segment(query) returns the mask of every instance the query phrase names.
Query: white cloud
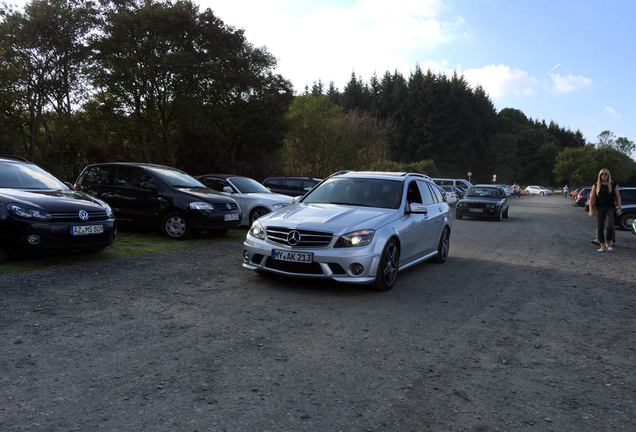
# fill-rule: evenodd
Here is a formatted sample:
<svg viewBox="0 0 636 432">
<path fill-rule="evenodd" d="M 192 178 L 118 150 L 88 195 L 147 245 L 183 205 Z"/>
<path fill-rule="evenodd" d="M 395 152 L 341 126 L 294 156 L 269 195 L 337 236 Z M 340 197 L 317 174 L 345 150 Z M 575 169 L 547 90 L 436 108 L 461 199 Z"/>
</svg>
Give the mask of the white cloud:
<svg viewBox="0 0 636 432">
<path fill-rule="evenodd" d="M 592 80 L 591 79 L 579 76 L 574 76 L 570 74 L 566 76 L 561 76 L 558 74 L 550 74 L 553 82 L 553 91 L 556 93 L 564 93 L 571 92 L 580 88 L 588 86 L 592 84 Z"/>
<path fill-rule="evenodd" d="M 621 116 L 622 115 L 618 113 L 611 107 L 607 107 L 603 110 L 611 115 L 615 117 L 620 118 Z"/>
<path fill-rule="evenodd" d="M 511 69 L 510 67 L 502 65 L 497 66 L 490 65 L 480 69 L 469 69 L 462 72 L 468 82 L 474 86 L 481 85 L 489 96 L 493 99 L 508 96 L 524 96 L 534 94 L 534 88 L 537 84 L 538 80 L 527 73 L 518 69 Z"/>
<path fill-rule="evenodd" d="M 266 46 L 269 52 L 279 59 L 279 65 L 276 71 L 293 82 L 296 91 L 302 91 L 305 87 L 320 79 L 326 86 L 331 80 L 341 91 L 353 72 L 367 82 L 375 72 L 379 75 L 397 70 L 407 76 L 415 66 L 412 60 L 414 51 L 420 54 L 447 42 L 453 38 L 458 27 L 464 23 L 461 19 L 454 23 L 442 22 L 435 19 L 441 9 L 445 7 L 440 0 L 413 1 L 409 0 L 394 0 L 389 4 L 379 0 L 361 0 L 348 7 L 336 6 L 313 6 L 313 2 L 298 2 L 293 6 L 282 0 L 268 2 L 256 1 L 224 2 L 209 5 L 226 24 L 245 29 L 247 39 L 257 46 Z M 202 2 L 202 8 L 208 7 L 207 2 Z"/>
</svg>

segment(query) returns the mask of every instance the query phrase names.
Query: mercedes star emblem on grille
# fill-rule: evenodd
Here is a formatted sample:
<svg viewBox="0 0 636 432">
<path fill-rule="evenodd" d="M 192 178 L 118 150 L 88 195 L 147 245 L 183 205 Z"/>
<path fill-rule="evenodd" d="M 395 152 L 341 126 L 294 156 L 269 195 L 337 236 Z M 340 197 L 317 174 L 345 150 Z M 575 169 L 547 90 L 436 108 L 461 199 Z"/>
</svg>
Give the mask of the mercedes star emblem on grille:
<svg viewBox="0 0 636 432">
<path fill-rule="evenodd" d="M 298 244 L 300 242 L 301 236 L 299 232 L 295 230 L 293 230 L 288 233 L 287 240 L 289 244 L 293 246 Z"/>
<path fill-rule="evenodd" d="M 231 204 L 227 203 L 226 202 L 226 206 L 228 210 L 231 210 Z"/>
<path fill-rule="evenodd" d="M 84 221 L 88 220 L 89 219 L 89 215 L 87 211 L 83 210 L 80 210 L 79 213 L 79 218 Z"/>
</svg>

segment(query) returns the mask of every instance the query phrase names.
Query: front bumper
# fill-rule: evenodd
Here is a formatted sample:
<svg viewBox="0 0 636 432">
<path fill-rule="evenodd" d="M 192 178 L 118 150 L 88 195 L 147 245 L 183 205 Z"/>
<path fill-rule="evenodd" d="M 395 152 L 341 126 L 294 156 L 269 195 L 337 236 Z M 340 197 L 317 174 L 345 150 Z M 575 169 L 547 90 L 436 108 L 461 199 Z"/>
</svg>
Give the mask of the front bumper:
<svg viewBox="0 0 636 432">
<path fill-rule="evenodd" d="M 456 215 L 463 217 L 495 217 L 499 215 L 500 209 L 495 207 L 495 209 L 489 208 L 488 209 L 484 208 L 478 209 L 482 212 L 475 212 L 468 208 L 464 208 L 456 207 Z"/>
<path fill-rule="evenodd" d="M 366 246 L 357 248 L 334 248 L 330 247 L 320 248 L 294 248 L 279 244 L 271 243 L 248 236 L 244 242 L 243 261 L 242 266 L 248 270 L 265 271 L 282 275 L 297 277 L 330 279 L 334 281 L 357 284 L 368 284 L 375 281 L 381 255 L 381 251 L 376 251 L 374 247 L 375 241 Z M 277 260 L 272 258 L 272 250 L 298 252 L 313 252 L 313 262 L 309 264 Z"/>
</svg>

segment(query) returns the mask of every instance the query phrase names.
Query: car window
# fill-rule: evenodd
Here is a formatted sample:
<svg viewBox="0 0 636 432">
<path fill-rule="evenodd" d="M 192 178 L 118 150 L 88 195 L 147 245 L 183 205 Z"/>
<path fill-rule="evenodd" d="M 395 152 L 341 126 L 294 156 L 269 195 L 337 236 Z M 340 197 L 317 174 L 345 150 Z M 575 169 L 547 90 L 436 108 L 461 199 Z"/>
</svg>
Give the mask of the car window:
<svg viewBox="0 0 636 432">
<path fill-rule="evenodd" d="M 475 197 L 482 198 L 486 197 L 495 198 L 500 198 L 501 194 L 500 190 L 492 187 L 483 188 L 477 187 L 471 187 L 466 193 L 465 197 Z"/>
<path fill-rule="evenodd" d="M 409 205 L 413 203 L 417 203 L 422 204 L 422 197 L 421 197 L 419 189 L 415 181 L 413 181 L 409 183 L 407 190 L 407 202 Z"/>
<path fill-rule="evenodd" d="M 188 174 L 179 170 L 154 166 L 146 168 L 151 171 L 162 180 L 172 187 L 179 188 L 206 188 L 206 186 L 196 179 Z"/>
<path fill-rule="evenodd" d="M 299 179 L 286 179 L 284 183 L 284 189 L 285 189 L 293 191 L 302 191 L 302 181 Z"/>
<path fill-rule="evenodd" d="M 200 181 L 206 186 L 216 191 L 222 192 L 224 187 L 226 186 L 231 187 L 229 183 L 225 180 L 223 179 L 208 177 L 204 177 L 206 178 L 201 178 Z"/>
<path fill-rule="evenodd" d="M 434 198 L 430 189 L 426 183 L 418 181 L 417 183 L 421 198 L 424 205 L 430 205 L 435 203 L 436 201 Z"/>
<path fill-rule="evenodd" d="M 378 179 L 358 178 L 354 179 L 348 178 L 333 178 L 325 181 L 303 198 L 302 202 L 308 204 L 331 204 L 352 205 L 370 207 L 390 208 L 397 209 L 399 206 L 402 194 L 402 182 L 400 181 Z"/>
<path fill-rule="evenodd" d="M 128 166 L 118 166 L 115 181 L 116 186 L 132 188 L 141 188 L 141 183 L 146 182 L 152 182 L 153 178 L 148 174 L 140 168 L 136 167 Z"/>
<path fill-rule="evenodd" d="M 270 179 L 268 180 L 267 180 L 263 183 L 266 187 L 273 188 L 279 188 L 281 184 L 281 180 L 279 179 Z"/>
<path fill-rule="evenodd" d="M 52 175 L 35 165 L 23 164 L 0 164 L 0 188 L 29 189 L 58 190 L 68 190 L 67 186 Z"/>
<path fill-rule="evenodd" d="M 258 182 L 250 178 L 244 177 L 236 177 L 231 179 L 231 180 L 234 185 L 240 192 L 245 194 L 252 193 L 269 193 L 270 191 Z"/>
<path fill-rule="evenodd" d="M 304 183 L 303 190 L 306 192 L 310 190 L 318 183 L 317 181 L 309 180 L 304 180 L 303 185 Z"/>
<path fill-rule="evenodd" d="M 440 203 L 444 202 L 441 192 L 438 187 L 432 185 L 427 183 L 427 185 L 430 189 L 432 193 L 433 197 L 436 202 Z"/>
<path fill-rule="evenodd" d="M 112 185 L 113 175 L 115 170 L 115 166 L 96 166 L 92 167 L 89 167 L 86 175 L 84 180 L 87 184 L 98 185 Z"/>
</svg>

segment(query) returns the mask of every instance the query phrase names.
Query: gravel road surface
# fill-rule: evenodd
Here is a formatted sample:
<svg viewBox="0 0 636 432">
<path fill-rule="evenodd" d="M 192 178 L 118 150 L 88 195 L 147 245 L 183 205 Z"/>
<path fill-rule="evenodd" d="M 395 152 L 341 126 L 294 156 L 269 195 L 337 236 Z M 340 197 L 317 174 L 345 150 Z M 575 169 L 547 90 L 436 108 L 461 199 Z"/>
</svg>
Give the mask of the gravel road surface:
<svg viewBox="0 0 636 432">
<path fill-rule="evenodd" d="M 619 230 L 614 253 L 597 253 L 592 240 L 595 224 L 583 210 L 558 197 L 530 196 L 511 200 L 510 218 L 501 221 L 454 220 L 449 259 L 445 264 L 425 263 L 400 273 L 395 289 L 385 293 L 330 282 L 260 276 L 241 267 L 241 242 L 235 241 L 154 254 L 0 276 L 0 431 L 491 431 L 636 431 L 636 235 Z"/>
</svg>

